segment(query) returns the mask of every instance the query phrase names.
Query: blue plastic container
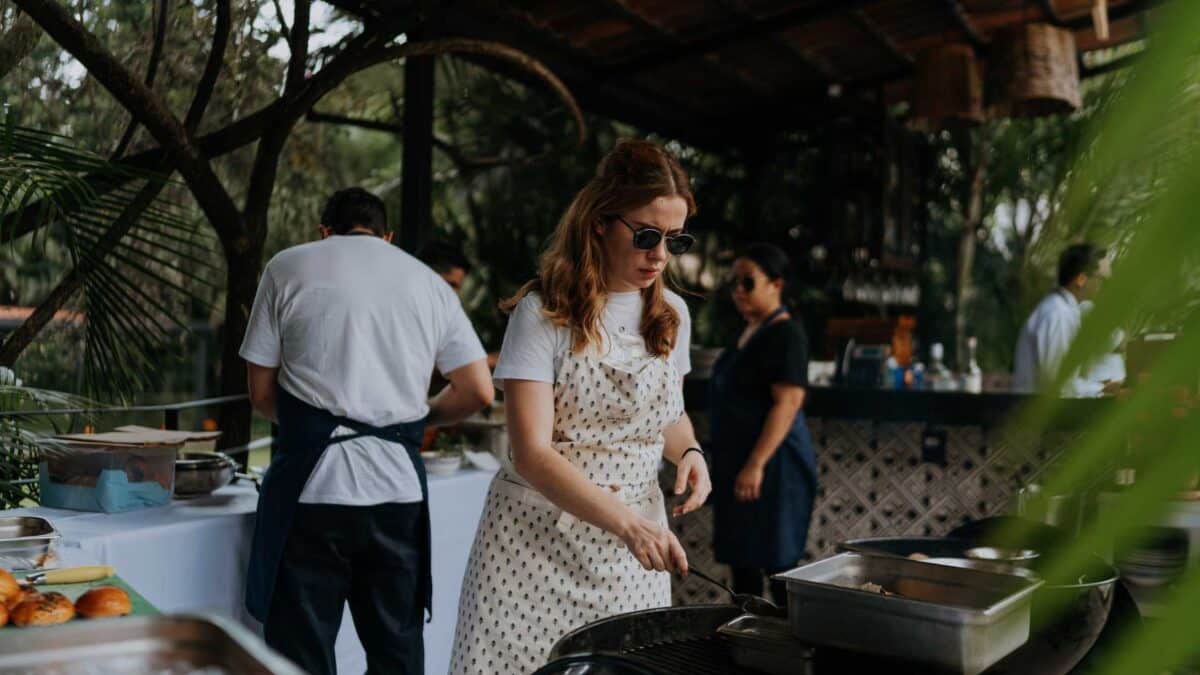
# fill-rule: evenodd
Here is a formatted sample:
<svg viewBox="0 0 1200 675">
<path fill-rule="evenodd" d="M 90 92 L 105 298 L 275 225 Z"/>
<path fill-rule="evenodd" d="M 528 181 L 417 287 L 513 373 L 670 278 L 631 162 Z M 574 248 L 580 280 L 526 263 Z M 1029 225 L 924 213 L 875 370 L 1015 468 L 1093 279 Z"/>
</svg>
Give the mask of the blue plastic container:
<svg viewBox="0 0 1200 675">
<path fill-rule="evenodd" d="M 96 444 L 62 444 L 47 453 L 39 467 L 40 502 L 42 506 L 75 510 L 115 513 L 165 505 L 171 501 L 174 485 L 174 468 L 179 446 L 112 446 Z"/>
</svg>

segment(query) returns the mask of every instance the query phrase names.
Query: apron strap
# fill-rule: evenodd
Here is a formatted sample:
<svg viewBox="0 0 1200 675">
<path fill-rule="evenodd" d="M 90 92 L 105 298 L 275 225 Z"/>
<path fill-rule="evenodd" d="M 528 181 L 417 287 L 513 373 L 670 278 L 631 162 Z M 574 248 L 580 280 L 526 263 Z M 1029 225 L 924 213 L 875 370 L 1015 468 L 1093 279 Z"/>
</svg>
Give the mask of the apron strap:
<svg viewBox="0 0 1200 675">
<path fill-rule="evenodd" d="M 281 425 L 281 443 L 264 478 L 260 495 L 247 586 L 247 606 L 252 616 L 264 622 L 269 611 L 279 562 L 299 496 L 321 455 L 329 445 L 360 437 L 374 437 L 401 444 L 408 454 L 419 481 L 422 497 L 418 537 L 422 541 L 420 578 L 423 586 L 423 607 L 432 621 L 431 533 L 427 476 L 419 452 L 425 424 L 424 420 L 379 427 L 340 416 L 306 403 L 280 386 L 277 404 Z M 355 433 L 335 436 L 334 432 L 339 425 L 353 429 Z M 282 444 L 286 437 L 287 447 Z"/>
</svg>

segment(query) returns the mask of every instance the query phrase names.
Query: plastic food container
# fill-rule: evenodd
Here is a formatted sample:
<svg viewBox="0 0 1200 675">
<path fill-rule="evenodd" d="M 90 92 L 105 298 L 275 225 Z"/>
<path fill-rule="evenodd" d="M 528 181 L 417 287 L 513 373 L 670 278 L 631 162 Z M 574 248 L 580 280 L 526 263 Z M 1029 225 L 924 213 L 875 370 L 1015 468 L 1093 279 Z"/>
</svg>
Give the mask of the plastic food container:
<svg viewBox="0 0 1200 675">
<path fill-rule="evenodd" d="M 57 440 L 45 443 L 39 469 L 39 484 L 42 506 L 75 510 L 114 513 L 164 505 L 170 502 L 174 490 L 175 462 L 181 444 L 143 445 L 127 445 Z"/>
</svg>

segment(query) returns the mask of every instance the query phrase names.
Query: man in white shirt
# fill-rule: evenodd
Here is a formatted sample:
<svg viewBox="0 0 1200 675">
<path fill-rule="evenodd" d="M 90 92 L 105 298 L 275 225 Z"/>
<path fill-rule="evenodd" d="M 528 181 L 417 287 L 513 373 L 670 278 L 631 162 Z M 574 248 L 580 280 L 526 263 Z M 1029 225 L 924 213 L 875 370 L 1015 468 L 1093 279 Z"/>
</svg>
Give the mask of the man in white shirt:
<svg viewBox="0 0 1200 675">
<path fill-rule="evenodd" d="M 367 655 L 369 673 L 423 673 L 422 619 L 431 599 L 428 506 L 424 469 L 418 453 L 425 424 L 454 424 L 490 404 L 494 393 L 483 349 L 452 289 L 431 269 L 390 243 L 383 202 L 363 189 L 352 188 L 333 194 L 322 215 L 322 239 L 280 252 L 265 266 L 240 354 L 248 361 L 250 399 L 256 411 L 279 424 L 278 442 L 262 486 L 248 578 L 247 607 L 263 623 L 266 642 L 312 674 L 335 673 L 334 643 L 347 600 Z M 430 401 L 426 399 L 431 375 L 436 367 L 451 383 Z"/>
<path fill-rule="evenodd" d="M 1078 332 L 1082 320 L 1081 303 L 1093 299 L 1102 281 L 1110 273 L 1104 250 L 1088 244 L 1078 244 L 1069 247 L 1061 254 L 1058 269 L 1058 288 L 1043 299 L 1024 324 L 1016 345 L 1013 387 L 1015 391 L 1032 393 L 1058 376 L 1059 367 Z M 1094 397 L 1105 393 L 1105 383 L 1087 379 L 1076 372 L 1063 383 L 1062 395 L 1069 397 Z"/>
</svg>

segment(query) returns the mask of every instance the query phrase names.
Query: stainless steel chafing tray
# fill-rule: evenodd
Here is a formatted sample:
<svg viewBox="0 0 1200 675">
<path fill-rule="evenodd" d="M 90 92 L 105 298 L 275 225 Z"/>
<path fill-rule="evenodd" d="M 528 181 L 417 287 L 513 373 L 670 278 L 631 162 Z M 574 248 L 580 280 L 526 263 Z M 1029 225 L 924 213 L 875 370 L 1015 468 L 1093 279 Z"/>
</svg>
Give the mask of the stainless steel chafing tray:
<svg viewBox="0 0 1200 675">
<path fill-rule="evenodd" d="M 264 643 L 245 628 L 227 619 L 209 616 L 149 616 L 74 622 L 50 628 L 15 630 L 0 632 L 0 675 L 91 675 L 98 674 L 217 675 L 303 675 L 303 671 L 267 648 Z"/>
<path fill-rule="evenodd" d="M 787 585 L 792 633 L 802 641 L 912 661 L 968 675 L 976 675 L 1025 643 L 1029 637 L 1031 593 L 1043 583 L 1037 579 L 927 563 L 896 557 L 843 553 L 775 576 Z M 867 583 L 878 584 L 890 595 L 861 589 Z"/>
<path fill-rule="evenodd" d="M 48 519 L 32 516 L 0 516 L 0 568 L 11 570 L 24 569 L 36 569 L 43 565 L 52 552 L 52 546 L 60 536 Z"/>
</svg>

